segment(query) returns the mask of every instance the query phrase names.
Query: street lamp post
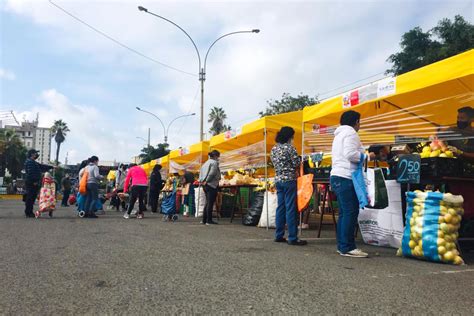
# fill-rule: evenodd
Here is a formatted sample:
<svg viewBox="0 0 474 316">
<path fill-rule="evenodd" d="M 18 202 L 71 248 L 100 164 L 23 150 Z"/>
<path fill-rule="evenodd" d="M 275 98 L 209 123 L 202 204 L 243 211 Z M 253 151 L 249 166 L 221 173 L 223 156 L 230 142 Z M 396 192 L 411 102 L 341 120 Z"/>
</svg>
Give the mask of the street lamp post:
<svg viewBox="0 0 474 316">
<path fill-rule="evenodd" d="M 149 14 L 164 20 L 172 24 L 178 28 L 189 38 L 193 45 L 196 51 L 198 57 L 199 65 L 199 80 L 201 83 L 201 96 L 200 119 L 200 141 L 203 141 L 204 135 L 204 84 L 206 73 L 206 64 L 208 55 L 211 49 L 216 43 L 216 42 L 225 37 L 236 34 L 247 33 L 259 33 L 260 31 L 259 29 L 255 29 L 247 31 L 238 31 L 225 34 L 216 39 L 209 47 L 205 56 L 204 62 L 204 66 L 202 68 L 201 57 L 199 51 L 194 41 L 188 33 L 184 29 L 174 22 L 164 17 L 149 11 L 149 10 L 141 6 L 138 6 L 139 11 L 142 11 Z"/>
<path fill-rule="evenodd" d="M 170 121 L 170 122 L 166 128 L 163 122 L 158 116 L 153 113 L 143 109 L 139 107 L 136 107 L 137 110 L 143 112 L 144 112 L 153 116 L 157 119 L 158 119 L 161 124 L 163 128 L 164 134 L 164 144 L 168 144 L 168 138 L 170 126 L 172 125 L 172 123 L 181 118 L 182 118 L 195 115 L 195 113 L 188 114 L 179 116 Z"/>
</svg>

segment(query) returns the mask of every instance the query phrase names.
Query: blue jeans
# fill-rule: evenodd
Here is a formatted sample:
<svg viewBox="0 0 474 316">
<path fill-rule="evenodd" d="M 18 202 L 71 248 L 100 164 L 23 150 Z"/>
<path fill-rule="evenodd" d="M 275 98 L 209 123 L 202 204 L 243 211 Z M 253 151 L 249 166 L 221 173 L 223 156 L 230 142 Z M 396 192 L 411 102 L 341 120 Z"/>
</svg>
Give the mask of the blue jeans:
<svg viewBox="0 0 474 316">
<path fill-rule="evenodd" d="M 359 204 L 352 180 L 336 176 L 332 176 L 330 179 L 331 187 L 332 191 L 336 194 L 339 208 L 339 213 L 337 227 L 337 244 L 338 250 L 342 253 L 347 253 L 357 248 L 355 244 L 355 231 L 357 223 L 359 211 Z"/>
<path fill-rule="evenodd" d="M 276 225 L 275 238 L 280 239 L 284 237 L 285 231 L 285 222 L 288 227 L 288 241 L 293 241 L 297 240 L 297 206 L 296 202 L 297 190 L 297 185 L 296 181 L 288 181 L 286 182 L 277 182 L 276 184 L 278 205 L 276 211 Z"/>
<path fill-rule="evenodd" d="M 96 183 L 87 183 L 87 192 L 85 202 L 84 211 L 88 214 L 92 214 L 97 211 L 97 207 L 96 202 L 98 199 L 98 184 Z"/>
</svg>

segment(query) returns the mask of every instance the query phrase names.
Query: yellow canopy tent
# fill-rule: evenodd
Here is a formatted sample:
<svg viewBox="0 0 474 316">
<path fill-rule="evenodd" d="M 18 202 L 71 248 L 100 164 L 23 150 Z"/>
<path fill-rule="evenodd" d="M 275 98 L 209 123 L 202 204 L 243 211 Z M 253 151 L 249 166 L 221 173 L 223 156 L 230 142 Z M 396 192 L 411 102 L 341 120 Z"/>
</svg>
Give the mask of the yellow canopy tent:
<svg viewBox="0 0 474 316">
<path fill-rule="evenodd" d="M 253 122 L 246 124 L 236 131 L 231 131 L 212 137 L 210 141 L 211 150 L 218 150 L 224 155 L 221 155 L 221 164 L 224 168 L 222 169 L 257 168 L 264 167 L 265 183 L 268 183 L 269 172 L 268 167 L 268 154 L 275 143 L 275 137 L 278 131 L 284 126 L 292 127 L 295 131 L 295 145 L 298 151 L 301 151 L 302 127 L 302 120 L 303 110 L 293 112 L 270 116 L 263 117 Z M 269 222 L 268 215 L 269 215 L 267 202 L 267 225 Z M 268 190 L 265 197 L 268 199 Z"/>
<path fill-rule="evenodd" d="M 261 141 L 265 140 L 265 133 L 267 136 L 266 138 L 267 142 L 267 152 L 272 148 L 275 143 L 275 136 L 282 126 L 289 126 L 295 129 L 295 145 L 299 151 L 301 148 L 301 139 L 302 119 L 303 111 L 296 111 L 293 112 L 264 117 L 250 123 L 244 125 L 239 129 L 220 134 L 211 138 L 210 143 L 210 147 L 213 151 L 215 149 L 223 152 L 243 148 Z"/>
<path fill-rule="evenodd" d="M 188 147 L 177 149 L 170 152 L 169 156 L 169 160 L 173 162 L 177 163 L 183 166 L 187 170 L 195 173 L 199 171 L 201 164 L 208 160 L 209 147 L 209 141 L 204 141 L 192 145 Z"/>
<path fill-rule="evenodd" d="M 114 181 L 116 178 L 116 170 L 110 170 L 106 177 L 107 180 L 110 181 Z"/>
<path fill-rule="evenodd" d="M 338 124 L 342 113 L 350 109 L 361 113 L 361 135 L 366 137 L 366 144 L 377 143 L 390 143 L 393 137 L 393 143 L 407 143 L 426 138 L 436 134 L 449 139 L 456 136 L 451 132 L 447 132 L 447 127 L 454 125 L 456 121 L 457 109 L 466 106 L 472 106 L 474 98 L 474 49 L 393 78 L 386 78 L 335 97 L 316 105 L 303 109 L 303 119 L 305 132 L 305 147 L 314 145 L 315 140 L 325 133 L 330 134 Z M 306 135 L 318 135 L 307 140 Z"/>
<path fill-rule="evenodd" d="M 150 175 L 154 167 L 157 163 L 157 160 L 153 160 L 149 162 L 141 165 L 139 166 L 142 167 L 144 169 L 147 175 L 147 176 L 151 176 Z"/>
</svg>

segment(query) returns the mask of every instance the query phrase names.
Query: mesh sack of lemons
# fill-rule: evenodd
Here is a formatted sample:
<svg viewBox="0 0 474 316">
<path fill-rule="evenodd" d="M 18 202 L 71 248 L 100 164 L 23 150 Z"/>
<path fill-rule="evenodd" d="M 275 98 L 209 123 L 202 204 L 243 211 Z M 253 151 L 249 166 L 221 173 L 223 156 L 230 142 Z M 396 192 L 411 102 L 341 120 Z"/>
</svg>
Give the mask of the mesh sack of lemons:
<svg viewBox="0 0 474 316">
<path fill-rule="evenodd" d="M 464 211 L 462 207 L 463 203 L 463 197 L 454 195 L 448 193 L 415 191 L 407 193 L 407 204 L 406 223 L 402 240 L 402 245 L 397 254 L 407 257 L 412 257 L 437 262 L 442 262 L 460 265 L 465 263 L 458 253 L 457 246 L 458 232 Z"/>
</svg>

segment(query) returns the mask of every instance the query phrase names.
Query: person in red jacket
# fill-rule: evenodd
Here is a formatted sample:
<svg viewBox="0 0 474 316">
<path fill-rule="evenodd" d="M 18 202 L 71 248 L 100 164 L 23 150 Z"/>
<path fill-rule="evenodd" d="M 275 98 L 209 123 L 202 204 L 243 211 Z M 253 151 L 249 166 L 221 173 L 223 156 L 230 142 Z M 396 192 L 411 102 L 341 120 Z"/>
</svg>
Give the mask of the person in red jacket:
<svg viewBox="0 0 474 316">
<path fill-rule="evenodd" d="M 146 209 L 145 202 L 145 198 L 148 186 L 148 180 L 147 175 L 143 168 L 132 163 L 129 168 L 125 181 L 124 188 L 124 192 L 128 192 L 130 187 L 130 199 L 128 209 L 124 217 L 125 219 L 129 219 L 132 211 L 138 198 L 139 204 L 139 211 L 136 217 L 140 219 L 144 217 L 144 213 L 143 213 Z"/>
</svg>

